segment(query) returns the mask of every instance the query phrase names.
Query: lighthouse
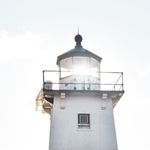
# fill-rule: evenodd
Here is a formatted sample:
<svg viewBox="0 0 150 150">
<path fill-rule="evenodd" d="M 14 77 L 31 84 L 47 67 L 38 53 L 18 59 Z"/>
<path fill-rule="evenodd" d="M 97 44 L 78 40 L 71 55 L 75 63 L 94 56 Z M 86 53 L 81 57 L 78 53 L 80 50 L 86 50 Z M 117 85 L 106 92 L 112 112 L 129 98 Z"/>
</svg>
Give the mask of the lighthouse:
<svg viewBox="0 0 150 150">
<path fill-rule="evenodd" d="M 43 80 L 42 87 L 36 99 L 36 103 L 37 109 L 47 113 L 50 115 L 50 129 L 49 150 L 118 150 L 117 146 L 117 142 L 115 126 L 114 121 L 113 109 L 124 93 L 123 84 L 123 72 L 101 72 L 101 64 L 102 58 L 99 56 L 86 49 L 82 45 L 82 35 L 77 34 L 74 39 L 76 44 L 74 48 L 58 56 L 56 62 L 58 66 L 58 70 L 43 70 Z"/>
</svg>

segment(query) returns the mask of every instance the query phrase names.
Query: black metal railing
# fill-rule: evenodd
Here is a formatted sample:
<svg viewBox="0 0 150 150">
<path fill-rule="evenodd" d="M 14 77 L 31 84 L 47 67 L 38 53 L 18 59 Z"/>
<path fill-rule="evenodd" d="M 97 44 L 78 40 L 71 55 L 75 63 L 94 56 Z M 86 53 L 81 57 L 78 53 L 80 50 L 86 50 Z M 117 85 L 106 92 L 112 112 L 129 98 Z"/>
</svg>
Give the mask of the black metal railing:
<svg viewBox="0 0 150 150">
<path fill-rule="evenodd" d="M 43 87 L 47 85 L 47 90 L 51 89 L 52 90 L 96 90 L 115 91 L 122 91 L 124 90 L 123 79 L 123 72 L 96 72 L 96 74 L 99 74 L 99 77 L 95 77 L 90 75 L 82 75 L 82 82 L 77 78 L 81 75 L 74 75 L 73 72 L 69 71 L 61 71 L 61 72 L 57 70 L 43 70 Z M 60 78 L 60 74 L 65 72 L 69 72 L 70 75 L 63 78 Z M 76 76 L 76 80 L 69 80 L 75 78 Z M 95 73 L 94 71 L 93 75 Z"/>
</svg>

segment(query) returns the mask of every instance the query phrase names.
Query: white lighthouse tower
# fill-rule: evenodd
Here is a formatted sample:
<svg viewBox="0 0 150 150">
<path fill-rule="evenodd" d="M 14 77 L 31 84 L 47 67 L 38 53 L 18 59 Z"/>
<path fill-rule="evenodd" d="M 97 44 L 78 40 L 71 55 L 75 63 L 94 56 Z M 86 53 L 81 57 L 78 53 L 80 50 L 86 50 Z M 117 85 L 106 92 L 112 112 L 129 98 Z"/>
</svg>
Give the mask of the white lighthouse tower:
<svg viewBox="0 0 150 150">
<path fill-rule="evenodd" d="M 117 143 L 113 113 L 113 109 L 123 94 L 124 93 L 123 86 L 123 72 L 101 72 L 100 67 L 102 58 L 87 50 L 83 48 L 81 44 L 82 40 L 82 36 L 78 34 L 75 36 L 75 40 L 76 44 L 75 48 L 57 57 L 58 70 L 43 70 L 43 86 L 37 97 L 36 101 L 37 105 L 37 109 L 41 109 L 45 112 L 49 113 L 51 118 L 49 148 L 49 150 L 117 150 Z"/>
</svg>

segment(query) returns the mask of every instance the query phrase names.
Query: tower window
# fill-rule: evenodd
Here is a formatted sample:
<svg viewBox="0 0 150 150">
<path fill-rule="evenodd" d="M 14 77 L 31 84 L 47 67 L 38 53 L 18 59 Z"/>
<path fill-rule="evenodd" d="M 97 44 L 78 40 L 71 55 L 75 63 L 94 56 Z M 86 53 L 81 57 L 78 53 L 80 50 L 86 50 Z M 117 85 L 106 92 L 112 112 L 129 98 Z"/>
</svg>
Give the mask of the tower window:
<svg viewBox="0 0 150 150">
<path fill-rule="evenodd" d="M 85 127 L 89 128 L 90 126 L 90 114 L 78 114 L 78 127 L 82 127 L 80 128 Z"/>
</svg>

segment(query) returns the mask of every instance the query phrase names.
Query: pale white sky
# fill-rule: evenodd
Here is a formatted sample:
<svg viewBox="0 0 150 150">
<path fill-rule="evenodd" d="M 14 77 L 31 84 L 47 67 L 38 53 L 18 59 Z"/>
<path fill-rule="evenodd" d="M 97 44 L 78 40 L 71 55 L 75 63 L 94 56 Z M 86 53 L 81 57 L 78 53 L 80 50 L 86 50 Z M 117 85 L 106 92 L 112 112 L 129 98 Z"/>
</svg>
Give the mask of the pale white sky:
<svg viewBox="0 0 150 150">
<path fill-rule="evenodd" d="M 150 13 L 150 2 L 146 0 L 141 1 L 137 0 L 128 0 L 124 1 L 114 0 L 107 0 L 103 1 L 97 0 L 54 0 L 6 0 L 4 1 L 0 0 L 0 66 L 1 70 L 0 77 L 0 95 L 1 99 L 0 112 L 0 149 L 5 150 L 13 149 L 18 150 L 34 149 L 39 150 L 48 150 L 49 126 L 49 116 L 41 114 L 35 111 L 35 99 L 42 85 L 42 69 L 52 69 L 56 68 L 56 56 L 72 48 L 75 46 L 74 37 L 77 33 L 77 26 L 80 26 L 80 33 L 83 37 L 82 46 L 103 58 L 102 67 L 103 71 L 124 71 L 125 94 L 124 95 L 114 110 L 119 150 L 150 150 L 150 98 L 149 94 L 150 76 Z"/>
</svg>

